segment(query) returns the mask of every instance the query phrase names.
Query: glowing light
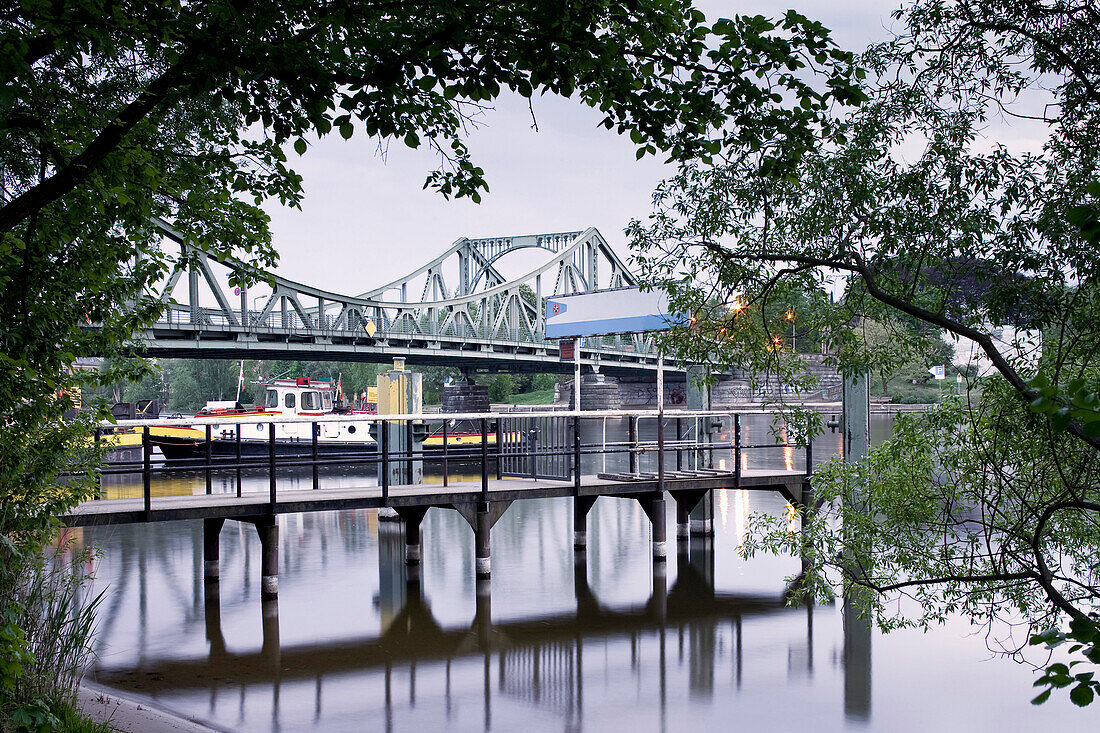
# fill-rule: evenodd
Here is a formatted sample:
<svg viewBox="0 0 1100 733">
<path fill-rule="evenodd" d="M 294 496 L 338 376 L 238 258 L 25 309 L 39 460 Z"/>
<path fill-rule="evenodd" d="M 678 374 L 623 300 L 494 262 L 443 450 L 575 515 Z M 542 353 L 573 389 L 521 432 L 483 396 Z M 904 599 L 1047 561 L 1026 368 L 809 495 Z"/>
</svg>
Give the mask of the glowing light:
<svg viewBox="0 0 1100 733">
<path fill-rule="evenodd" d="M 795 314 L 792 310 L 788 310 L 787 312 L 786 310 L 785 316 L 787 320 L 792 320 L 795 318 Z"/>
<path fill-rule="evenodd" d="M 741 313 L 744 309 L 744 304 L 740 300 L 735 298 L 728 305 L 729 309 L 736 314 Z"/>
<path fill-rule="evenodd" d="M 733 490 L 734 500 L 734 505 L 733 509 L 734 519 L 734 530 L 736 542 L 739 552 L 743 545 L 746 533 L 749 509 L 748 502 L 748 492 L 743 489 Z"/>
</svg>

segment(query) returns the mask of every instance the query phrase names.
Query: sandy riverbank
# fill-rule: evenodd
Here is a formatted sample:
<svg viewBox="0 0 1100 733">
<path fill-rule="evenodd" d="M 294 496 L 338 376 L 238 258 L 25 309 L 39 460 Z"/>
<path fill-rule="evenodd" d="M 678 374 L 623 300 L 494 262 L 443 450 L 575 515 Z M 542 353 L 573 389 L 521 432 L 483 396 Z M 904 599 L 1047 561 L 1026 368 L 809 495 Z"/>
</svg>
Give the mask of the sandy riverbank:
<svg viewBox="0 0 1100 733">
<path fill-rule="evenodd" d="M 120 733 L 209 733 L 222 730 L 176 713 L 146 699 L 128 693 L 124 695 L 115 690 L 86 680 L 80 686 L 77 697 L 77 707 L 88 717 L 98 723 L 106 723 L 111 729 Z"/>
</svg>

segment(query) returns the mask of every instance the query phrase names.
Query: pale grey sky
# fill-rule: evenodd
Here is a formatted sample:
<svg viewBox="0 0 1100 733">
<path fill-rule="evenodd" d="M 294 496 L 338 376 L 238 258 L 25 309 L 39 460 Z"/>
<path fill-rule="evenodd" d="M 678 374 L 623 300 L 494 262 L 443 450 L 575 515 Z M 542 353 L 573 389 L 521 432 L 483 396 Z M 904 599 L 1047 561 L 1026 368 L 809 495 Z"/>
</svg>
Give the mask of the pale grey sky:
<svg viewBox="0 0 1100 733">
<path fill-rule="evenodd" d="M 603 116 L 576 101 L 547 96 L 533 100 L 539 128 L 534 131 L 525 99 L 502 97 L 484 117 L 484 125 L 470 134 L 469 145 L 476 163 L 484 169 L 491 189 L 479 206 L 467 200 L 449 200 L 421 186 L 437 161 L 424 149 L 413 151 L 397 141 L 382 159 L 376 143 L 358 132 L 349 142 L 334 134 L 314 144 L 303 158 L 290 152 L 291 164 L 303 177 L 306 195 L 302 212 L 269 206 L 275 245 L 281 256 L 279 274 L 303 283 L 346 294 L 360 293 L 399 277 L 435 256 L 461 236 L 477 237 L 577 230 L 594 225 L 622 255 L 627 254 L 623 230 L 631 218 L 644 218 L 650 211 L 650 195 L 658 182 L 672 172 L 652 157 L 636 162 L 632 143 L 596 125 Z M 794 5 L 799 11 L 828 25 L 841 46 L 856 50 L 885 37 L 893 2 L 811 0 Z M 791 3 L 699 2 L 709 19 L 743 13 L 781 14 Z M 518 273 L 504 260 L 502 270 Z"/>
</svg>

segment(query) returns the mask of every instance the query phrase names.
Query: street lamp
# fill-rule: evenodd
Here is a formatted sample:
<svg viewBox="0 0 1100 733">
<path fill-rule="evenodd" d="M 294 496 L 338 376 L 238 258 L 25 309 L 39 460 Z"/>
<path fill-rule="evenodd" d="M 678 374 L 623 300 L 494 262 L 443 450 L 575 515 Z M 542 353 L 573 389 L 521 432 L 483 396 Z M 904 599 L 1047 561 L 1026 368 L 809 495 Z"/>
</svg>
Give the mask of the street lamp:
<svg viewBox="0 0 1100 733">
<path fill-rule="evenodd" d="M 793 310 L 789 309 L 785 312 L 785 316 L 791 325 L 791 345 L 792 353 L 796 353 L 795 338 L 795 314 Z"/>
</svg>

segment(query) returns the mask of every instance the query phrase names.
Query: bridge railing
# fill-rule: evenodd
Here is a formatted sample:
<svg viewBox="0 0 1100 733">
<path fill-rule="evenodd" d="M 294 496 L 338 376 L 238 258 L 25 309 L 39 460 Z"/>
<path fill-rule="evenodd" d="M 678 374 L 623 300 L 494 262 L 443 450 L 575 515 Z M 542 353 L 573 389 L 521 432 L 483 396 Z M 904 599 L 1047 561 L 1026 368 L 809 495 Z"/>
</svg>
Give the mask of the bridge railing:
<svg viewBox="0 0 1100 733">
<path fill-rule="evenodd" d="M 747 454 L 782 451 L 778 458 L 770 461 L 774 470 L 813 473 L 812 442 L 801 446 L 781 432 L 772 441 L 744 441 L 744 419 L 772 414 L 754 411 L 621 411 L 555 412 L 388 415 L 355 414 L 258 421 L 257 416 L 225 416 L 200 426 L 194 418 L 105 422 L 96 430 L 96 441 L 114 444 L 119 456 L 100 467 L 101 481 L 120 480 L 112 477 L 139 477 L 145 514 L 154 509 L 153 478 L 202 475 L 206 494 L 213 494 L 213 476 L 233 472 L 236 496 L 244 495 L 244 473 L 265 473 L 272 512 L 278 502 L 278 473 L 286 469 L 310 469 L 312 490 L 322 489 L 320 471 L 327 467 L 374 467 L 383 505 L 388 505 L 392 486 L 415 482 L 415 464 L 428 463 L 438 469 L 444 487 L 450 486 L 457 472 L 465 481 L 473 474 L 480 478 L 481 500 L 487 501 L 492 481 L 507 478 L 570 482 L 579 490 L 583 475 L 622 481 L 657 481 L 660 491 L 668 480 L 691 477 L 731 475 L 736 486 L 748 465 Z M 327 423 L 349 423 L 371 431 L 377 440 L 361 448 L 325 445 L 324 428 Z M 301 423 L 311 425 L 307 441 L 276 437 L 276 425 Z M 187 456 L 169 460 L 160 448 L 169 442 L 187 447 Z M 244 425 L 261 427 L 255 438 L 242 436 Z M 136 435 L 140 440 L 126 451 L 116 447 Z M 405 448 L 393 445 L 395 436 L 403 436 Z M 410 480 L 396 483 L 393 476 L 407 476 Z"/>
<path fill-rule="evenodd" d="M 238 309 L 228 311 L 214 307 L 192 307 L 185 304 L 172 303 L 166 307 L 157 322 L 158 326 L 174 326 L 202 331 L 226 332 L 236 330 L 247 332 L 252 331 L 337 334 L 361 337 L 368 336 L 364 320 L 352 319 L 329 312 L 322 313 L 308 312 L 309 320 L 305 320 L 295 309 L 269 311 L 265 314 L 262 308 L 244 313 Z M 439 318 L 418 318 L 400 317 L 389 320 L 371 317 L 377 329 L 374 338 L 387 338 L 398 336 L 432 338 L 482 339 L 490 342 L 524 344 L 545 344 L 541 332 L 518 327 L 488 323 L 474 326 L 461 319 L 454 319 L 444 329 Z M 591 348 L 607 352 L 648 353 L 652 351 L 646 342 L 627 337 L 606 336 L 586 340 Z M 342 304 L 332 303 L 329 310 L 334 310 Z"/>
</svg>

